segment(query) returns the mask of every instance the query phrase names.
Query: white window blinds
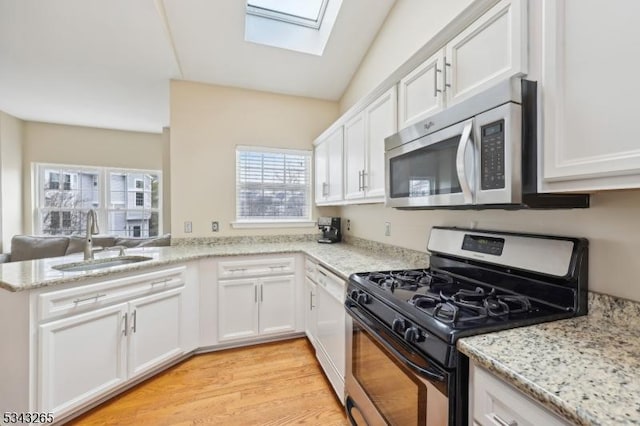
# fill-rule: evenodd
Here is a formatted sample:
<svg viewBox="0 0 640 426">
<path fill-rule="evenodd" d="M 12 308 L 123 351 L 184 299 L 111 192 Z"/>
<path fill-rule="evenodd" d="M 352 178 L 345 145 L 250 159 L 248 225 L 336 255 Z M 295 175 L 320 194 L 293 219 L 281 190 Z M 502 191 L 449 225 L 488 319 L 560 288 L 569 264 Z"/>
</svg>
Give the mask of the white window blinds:
<svg viewBox="0 0 640 426">
<path fill-rule="evenodd" d="M 311 151 L 288 150 L 239 146 L 236 150 L 236 215 L 239 222 L 284 221 L 311 220 L 311 180 L 310 175 Z"/>
</svg>

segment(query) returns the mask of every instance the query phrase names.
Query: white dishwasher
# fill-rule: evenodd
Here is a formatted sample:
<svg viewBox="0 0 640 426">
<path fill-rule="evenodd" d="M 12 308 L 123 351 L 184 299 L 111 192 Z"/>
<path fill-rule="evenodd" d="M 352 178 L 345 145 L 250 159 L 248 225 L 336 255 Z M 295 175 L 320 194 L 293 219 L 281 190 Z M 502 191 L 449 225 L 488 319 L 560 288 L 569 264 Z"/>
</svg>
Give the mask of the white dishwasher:
<svg viewBox="0 0 640 426">
<path fill-rule="evenodd" d="M 345 350 L 346 332 L 345 328 L 346 316 L 344 305 L 344 298 L 345 284 L 343 280 L 319 265 L 317 278 L 318 284 L 316 294 L 317 318 L 317 341 L 316 356 L 340 400 L 344 404 L 345 360 L 346 356 Z"/>
</svg>

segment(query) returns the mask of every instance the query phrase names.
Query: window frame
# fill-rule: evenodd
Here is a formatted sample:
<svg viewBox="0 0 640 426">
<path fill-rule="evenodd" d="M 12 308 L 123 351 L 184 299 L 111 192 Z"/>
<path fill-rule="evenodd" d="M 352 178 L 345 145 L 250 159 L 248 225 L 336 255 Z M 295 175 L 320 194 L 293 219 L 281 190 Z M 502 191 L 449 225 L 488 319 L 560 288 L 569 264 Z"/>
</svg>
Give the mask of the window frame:
<svg viewBox="0 0 640 426">
<path fill-rule="evenodd" d="M 313 189 L 313 168 L 312 163 L 313 151 L 309 150 L 285 148 L 277 148 L 261 146 L 254 146 L 238 145 L 235 149 L 235 179 L 234 183 L 235 187 L 234 191 L 235 201 L 235 221 L 231 222 L 232 228 L 268 228 L 291 227 L 310 227 L 315 226 L 316 222 L 312 219 L 314 214 L 312 193 Z M 241 152 L 270 153 L 296 155 L 301 155 L 305 157 L 307 180 L 305 184 L 305 204 L 307 208 L 306 217 L 294 218 L 288 217 L 281 219 L 271 217 L 263 219 L 255 218 L 245 218 L 239 216 L 239 207 L 238 203 L 240 186 L 239 183 L 239 161 Z"/>
<path fill-rule="evenodd" d="M 248 0 L 246 7 L 246 13 L 250 15 L 261 17 L 294 25 L 311 28 L 317 30 L 321 28 L 328 2 L 328 0 L 322 0 L 319 9 L 318 13 L 315 19 L 309 18 L 302 16 L 288 13 L 284 11 L 273 9 L 252 4 Z"/>
<path fill-rule="evenodd" d="M 46 168 L 62 170 L 69 169 L 74 171 L 96 173 L 98 177 L 98 183 L 95 189 L 98 193 L 99 207 L 95 208 L 100 234 L 110 234 L 109 229 L 109 212 L 117 209 L 111 208 L 109 203 L 110 199 L 110 184 L 109 179 L 110 173 L 149 174 L 158 176 L 158 204 L 156 208 L 150 207 L 149 210 L 153 213 L 158 212 L 158 236 L 163 235 L 163 195 L 163 176 L 161 170 L 124 168 L 117 167 L 79 165 L 33 162 L 32 167 L 32 182 L 34 182 L 32 193 L 32 230 L 35 235 L 70 235 L 68 234 L 43 234 L 42 217 L 42 211 L 46 209 L 45 204 L 45 194 Z M 48 211 L 60 211 L 60 225 L 63 226 L 63 211 L 82 211 L 91 208 L 71 209 L 59 209 L 53 208 Z M 60 180 L 59 184 L 62 188 L 64 183 Z M 132 210 L 126 208 L 126 200 L 123 210 Z M 84 235 L 83 229 L 79 235 Z"/>
</svg>

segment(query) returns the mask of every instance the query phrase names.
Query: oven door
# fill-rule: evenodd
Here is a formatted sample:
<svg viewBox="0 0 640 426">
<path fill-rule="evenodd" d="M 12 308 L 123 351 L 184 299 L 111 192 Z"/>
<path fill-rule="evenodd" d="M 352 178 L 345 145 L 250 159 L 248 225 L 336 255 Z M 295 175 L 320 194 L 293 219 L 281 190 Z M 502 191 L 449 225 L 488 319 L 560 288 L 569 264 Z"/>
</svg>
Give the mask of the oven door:
<svg viewBox="0 0 640 426">
<path fill-rule="evenodd" d="M 386 206 L 410 208 L 473 205 L 475 201 L 474 191 L 475 187 L 474 179 L 475 173 L 475 146 L 473 140 L 474 119 L 469 119 L 389 150 L 385 154 L 386 180 Z"/>
<path fill-rule="evenodd" d="M 449 424 L 449 392 L 453 375 L 429 361 L 425 356 L 417 353 L 410 348 L 400 339 L 387 330 L 379 321 L 353 303 L 348 301 L 345 305 L 351 320 L 351 332 L 348 336 L 346 385 L 347 389 L 347 415 L 353 425 L 414 425 L 445 426 Z"/>
</svg>

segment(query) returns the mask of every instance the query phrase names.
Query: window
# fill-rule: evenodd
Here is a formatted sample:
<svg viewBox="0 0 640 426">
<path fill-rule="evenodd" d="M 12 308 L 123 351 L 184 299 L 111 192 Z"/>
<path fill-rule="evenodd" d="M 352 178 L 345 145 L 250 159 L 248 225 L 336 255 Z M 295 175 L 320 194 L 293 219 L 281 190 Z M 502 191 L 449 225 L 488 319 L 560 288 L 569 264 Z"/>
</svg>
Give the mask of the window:
<svg viewBox="0 0 640 426">
<path fill-rule="evenodd" d="M 248 0 L 246 5 L 245 28 L 245 40 L 254 43 L 316 55 L 322 56 L 342 4 L 342 0 Z"/>
<path fill-rule="evenodd" d="M 259 16 L 284 22 L 318 29 L 321 25 L 323 16 L 327 5 L 328 0 L 307 0 L 303 1 L 295 0 L 247 0 L 247 13 L 253 15 Z"/>
<path fill-rule="evenodd" d="M 35 168 L 37 180 L 34 229 L 36 233 L 55 235 L 84 235 L 86 231 L 86 215 L 89 208 L 97 211 L 101 233 L 123 236 L 135 236 L 148 237 L 160 235 L 161 188 L 161 173 L 157 171 L 119 170 L 106 168 L 37 164 Z"/>
<path fill-rule="evenodd" d="M 304 151 L 247 147 L 238 147 L 236 151 L 236 213 L 237 223 L 261 223 L 306 222 L 311 220 L 311 190 L 310 169 L 311 151 Z"/>
</svg>

